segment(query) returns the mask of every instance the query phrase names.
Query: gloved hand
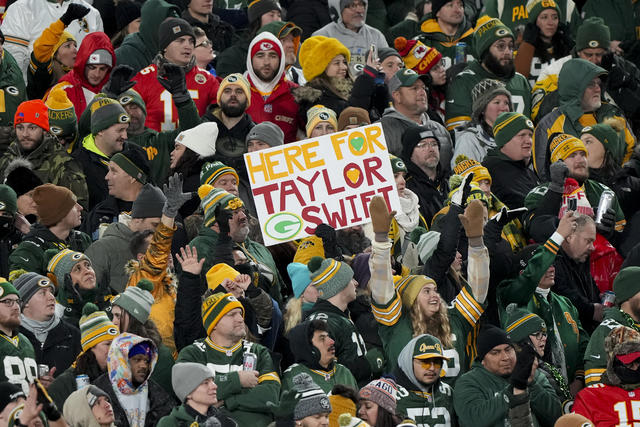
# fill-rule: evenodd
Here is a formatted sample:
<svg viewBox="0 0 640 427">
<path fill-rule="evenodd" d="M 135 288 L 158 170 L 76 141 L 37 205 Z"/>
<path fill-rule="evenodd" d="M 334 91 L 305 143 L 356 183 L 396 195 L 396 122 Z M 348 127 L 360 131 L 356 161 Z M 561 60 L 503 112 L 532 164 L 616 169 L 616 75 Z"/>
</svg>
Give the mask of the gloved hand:
<svg viewBox="0 0 640 427">
<path fill-rule="evenodd" d="M 218 225 L 220 231 L 219 235 L 228 235 L 230 231 L 229 221 L 233 216 L 233 211 L 231 210 L 222 208 L 220 204 L 216 209 L 217 211 L 215 212 L 216 222 Z"/>
<path fill-rule="evenodd" d="M 176 106 L 188 102 L 191 98 L 187 89 L 184 69 L 176 64 L 168 63 L 164 63 L 161 67 L 157 75 L 157 78 L 160 84 L 168 91 L 172 94 L 173 100 Z"/>
<path fill-rule="evenodd" d="M 133 87 L 137 82 L 131 80 L 136 74 L 132 67 L 124 64 L 115 66 L 112 71 L 109 80 L 103 89 L 104 93 L 111 98 L 117 98 L 124 92 Z"/>
<path fill-rule="evenodd" d="M 336 230 L 329 225 L 324 223 L 317 226 L 315 232 L 316 236 L 322 239 L 325 256 L 327 258 L 337 258 L 342 259 L 342 253 L 338 246 Z"/>
<path fill-rule="evenodd" d="M 302 395 L 294 389 L 289 389 L 281 394 L 279 403 L 275 403 L 270 401 L 267 402 L 267 405 L 276 418 L 285 418 L 289 417 L 293 418 L 294 410 L 300 399 Z"/>
<path fill-rule="evenodd" d="M 565 179 L 568 176 L 569 172 L 567 165 L 561 160 L 559 160 L 550 165 L 550 179 L 549 190 L 553 191 L 557 193 L 563 193 L 564 189 L 564 185 Z"/>
<path fill-rule="evenodd" d="M 484 232 L 484 204 L 479 200 L 474 200 L 469 203 L 464 214 L 459 214 L 458 216 L 465 230 L 466 236 L 470 239 L 480 237 L 482 237 Z"/>
<path fill-rule="evenodd" d="M 502 227 L 513 220 L 519 218 L 529 210 L 525 207 L 511 210 L 508 210 L 506 206 L 501 209 L 501 211 L 494 215 L 490 220 L 496 222 Z"/>
<path fill-rule="evenodd" d="M 510 382 L 513 387 L 522 390 L 526 390 L 531 375 L 532 367 L 537 356 L 532 346 L 526 342 L 520 344 L 520 351 L 518 351 L 516 364 L 513 370 L 510 378 Z"/>
<path fill-rule="evenodd" d="M 90 12 L 89 8 L 80 4 L 74 3 L 70 3 L 68 7 L 66 12 L 62 15 L 60 19 L 66 27 L 69 26 L 72 21 L 78 19 L 82 18 Z"/>
<path fill-rule="evenodd" d="M 608 90 L 614 90 L 628 86 L 631 79 L 631 76 L 621 67 L 617 65 L 615 60 L 614 53 L 610 52 L 604 55 L 602 59 L 601 66 L 606 69 L 609 73 L 607 77 L 606 84 Z"/>
<path fill-rule="evenodd" d="M 474 173 L 470 173 L 465 176 L 457 191 L 453 195 L 451 198 L 451 203 L 463 208 L 466 206 L 467 202 L 471 189 L 471 183 L 474 177 Z"/>
<path fill-rule="evenodd" d="M 380 348 L 374 347 L 367 351 L 366 357 L 369 363 L 372 373 L 377 377 L 382 374 L 385 362 L 385 356 L 383 351 Z"/>
<path fill-rule="evenodd" d="M 616 217 L 616 213 L 613 208 L 609 208 L 603 215 L 600 223 L 596 223 L 596 231 L 600 234 L 608 240 L 609 240 L 613 237 L 615 230 Z"/>
<path fill-rule="evenodd" d="M 537 25 L 534 23 L 529 22 L 525 27 L 523 35 L 523 41 L 535 46 L 540 31 Z"/>
<path fill-rule="evenodd" d="M 191 199 L 191 193 L 182 193 L 183 181 L 182 174 L 176 173 L 174 175 L 169 177 L 168 184 L 163 184 L 163 192 L 166 197 L 166 200 L 163 209 L 162 214 L 170 218 L 175 218 L 180 208 L 187 201 Z"/>
<path fill-rule="evenodd" d="M 16 138 L 15 130 L 13 126 L 0 126 L 0 152 L 6 152 L 9 146 Z"/>
<path fill-rule="evenodd" d="M 384 233 L 385 235 L 389 233 L 391 222 L 396 213 L 395 211 L 390 212 L 383 197 L 379 196 L 374 196 L 369 204 L 369 210 L 372 222 L 372 225 L 374 233 Z"/>
<path fill-rule="evenodd" d="M 37 391 L 37 399 L 39 404 L 40 402 L 43 406 L 42 410 L 46 416 L 48 420 L 52 421 L 56 421 L 61 418 L 61 414 L 52 398 L 50 396 L 45 388 L 39 380 L 35 379 L 34 381 L 36 385 Z"/>
</svg>

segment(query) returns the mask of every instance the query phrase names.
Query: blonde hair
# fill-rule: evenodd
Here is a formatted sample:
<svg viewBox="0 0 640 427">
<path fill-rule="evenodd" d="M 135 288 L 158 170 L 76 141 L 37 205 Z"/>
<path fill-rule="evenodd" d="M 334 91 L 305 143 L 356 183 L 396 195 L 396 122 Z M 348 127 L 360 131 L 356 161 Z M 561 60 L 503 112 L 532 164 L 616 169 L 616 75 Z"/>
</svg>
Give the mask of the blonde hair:
<svg viewBox="0 0 640 427">
<path fill-rule="evenodd" d="M 286 305 L 286 310 L 283 316 L 284 324 L 284 333 L 285 335 L 302 321 L 302 305 L 303 303 L 302 298 L 298 298 L 292 297 Z"/>
<path fill-rule="evenodd" d="M 410 316 L 414 337 L 425 334 L 429 334 L 438 338 L 441 342 L 444 348 L 452 348 L 453 344 L 451 338 L 451 329 L 447 309 L 447 305 L 444 300 L 440 297 L 440 306 L 438 312 L 429 317 L 424 314 L 417 299 L 412 306 L 410 312 Z"/>
</svg>

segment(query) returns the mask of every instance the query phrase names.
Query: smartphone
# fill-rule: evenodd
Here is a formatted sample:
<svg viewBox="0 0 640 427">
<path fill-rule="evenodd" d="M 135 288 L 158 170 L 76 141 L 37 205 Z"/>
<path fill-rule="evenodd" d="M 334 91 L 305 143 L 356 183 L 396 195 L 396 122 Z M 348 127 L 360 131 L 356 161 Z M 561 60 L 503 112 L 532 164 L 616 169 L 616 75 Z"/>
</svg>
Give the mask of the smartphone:
<svg viewBox="0 0 640 427">
<path fill-rule="evenodd" d="M 377 47 L 375 44 L 371 44 L 370 47 L 370 59 L 371 57 L 374 62 L 377 62 L 379 58 L 378 59 L 378 54 Z"/>
</svg>

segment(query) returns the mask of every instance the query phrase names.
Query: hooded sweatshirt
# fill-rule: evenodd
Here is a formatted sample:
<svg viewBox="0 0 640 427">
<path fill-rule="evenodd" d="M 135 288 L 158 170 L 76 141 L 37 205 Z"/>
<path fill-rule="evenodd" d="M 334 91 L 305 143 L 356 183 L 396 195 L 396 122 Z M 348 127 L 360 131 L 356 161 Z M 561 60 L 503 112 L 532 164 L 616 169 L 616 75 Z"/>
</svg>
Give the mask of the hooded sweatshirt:
<svg viewBox="0 0 640 427">
<path fill-rule="evenodd" d="M 106 50 L 110 53 L 112 61 L 112 68 L 116 63 L 116 58 L 114 50 L 109 38 L 104 32 L 94 32 L 86 36 L 78 50 L 73 70 L 61 77 L 57 86 L 58 87 L 65 90 L 69 99 L 73 103 L 78 119 L 89 103 L 93 98 L 103 87 L 109 79 L 111 70 L 105 74 L 105 77 L 96 85 L 90 84 L 85 75 L 85 66 L 91 54 L 97 50 L 102 49 Z"/>
<path fill-rule="evenodd" d="M 102 427 L 103 425 L 98 423 L 92 412 L 87 399 L 87 392 L 89 391 L 89 387 L 85 387 L 72 393 L 67 399 L 64 404 L 64 408 L 63 412 L 65 420 L 71 427 Z M 110 426 L 116 426 L 112 422 Z"/>
<path fill-rule="evenodd" d="M 264 32 L 257 35 L 250 43 L 246 62 L 247 70 L 244 75 L 249 80 L 251 87 L 251 102 L 247 112 L 255 123 L 269 121 L 279 126 L 285 134 L 284 142 L 289 143 L 297 140 L 297 131 L 299 127 L 298 111 L 299 107 L 291 93 L 292 88 L 298 87 L 295 83 L 285 80 L 285 63 L 284 54 L 281 56 L 278 71 L 271 82 L 265 82 L 259 79 L 252 68 L 252 58 L 250 53 L 256 43 L 265 39 L 273 43 L 284 53 L 284 49 L 276 36 L 268 32 Z"/>
</svg>

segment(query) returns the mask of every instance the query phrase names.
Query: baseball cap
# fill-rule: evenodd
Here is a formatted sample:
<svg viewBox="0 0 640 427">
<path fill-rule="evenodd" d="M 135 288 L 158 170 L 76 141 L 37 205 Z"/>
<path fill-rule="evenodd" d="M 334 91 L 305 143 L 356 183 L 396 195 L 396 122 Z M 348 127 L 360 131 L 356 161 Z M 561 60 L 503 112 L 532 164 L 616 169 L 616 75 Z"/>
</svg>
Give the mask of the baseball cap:
<svg viewBox="0 0 640 427">
<path fill-rule="evenodd" d="M 389 92 L 390 93 L 397 91 L 401 87 L 408 87 L 413 85 L 418 79 L 422 79 L 426 86 L 429 80 L 429 75 L 420 75 L 413 70 L 408 68 L 404 68 L 397 71 L 387 84 Z"/>
</svg>

